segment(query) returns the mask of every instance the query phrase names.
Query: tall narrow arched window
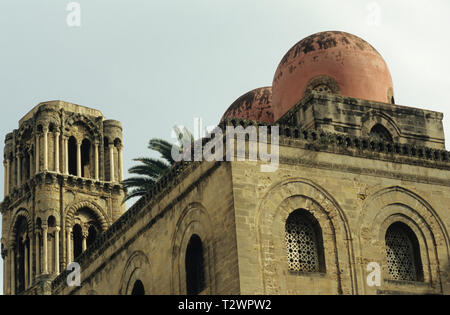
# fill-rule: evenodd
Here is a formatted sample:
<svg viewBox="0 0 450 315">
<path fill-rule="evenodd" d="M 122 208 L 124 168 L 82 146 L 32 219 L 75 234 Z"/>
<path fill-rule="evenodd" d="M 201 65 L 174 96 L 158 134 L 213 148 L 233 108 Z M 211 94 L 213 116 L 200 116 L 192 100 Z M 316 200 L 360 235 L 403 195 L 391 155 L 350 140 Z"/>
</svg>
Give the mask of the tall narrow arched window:
<svg viewBox="0 0 450 315">
<path fill-rule="evenodd" d="M 80 225 L 79 224 L 75 224 L 73 228 L 73 249 L 74 253 L 73 257 L 76 258 L 82 253 L 82 240 L 83 238 L 82 233 L 82 229 Z"/>
<path fill-rule="evenodd" d="M 420 254 L 420 250 L 418 240 L 414 232 L 405 224 L 400 222 L 396 222 L 389 227 L 385 235 L 386 246 L 387 264 L 390 278 L 393 280 L 410 281 L 423 281 L 423 271 Z"/>
<path fill-rule="evenodd" d="M 285 230 L 285 237 L 287 254 L 288 260 L 289 270 L 293 271 L 308 272 L 325 272 L 324 254 L 323 250 L 322 233 L 320 226 L 316 219 L 306 210 L 300 209 L 291 213 L 286 221 Z"/>
<path fill-rule="evenodd" d="M 388 130 L 382 125 L 381 124 L 377 124 L 371 129 L 370 134 L 375 136 L 378 137 L 387 142 L 393 142 L 393 140 L 392 136 Z"/>
<path fill-rule="evenodd" d="M 185 261 L 186 277 L 186 287 L 188 295 L 195 295 L 201 293 L 205 288 L 205 277 L 204 266 L 203 247 L 201 239 L 198 235 L 194 234 L 190 239 L 186 251 Z"/>
<path fill-rule="evenodd" d="M 143 283 L 139 280 L 136 280 L 133 287 L 131 294 L 132 295 L 145 295 L 145 291 Z"/>
<path fill-rule="evenodd" d="M 26 219 L 22 216 L 20 216 L 15 225 L 15 251 L 14 264 L 15 270 L 13 271 L 15 274 L 15 292 L 19 293 L 25 290 L 25 264 L 29 264 L 25 259 L 26 255 L 29 255 L 26 252 L 29 247 L 29 240 L 27 234 L 27 230 L 28 228 Z"/>
<path fill-rule="evenodd" d="M 81 169 L 82 173 L 81 176 L 86 178 L 90 178 L 91 176 L 90 162 L 91 150 L 91 143 L 88 139 L 84 139 L 81 146 Z"/>
<path fill-rule="evenodd" d="M 75 137 L 74 138 L 73 136 L 69 138 L 68 143 L 68 154 L 69 174 L 75 176 L 77 176 L 77 143 Z"/>
</svg>

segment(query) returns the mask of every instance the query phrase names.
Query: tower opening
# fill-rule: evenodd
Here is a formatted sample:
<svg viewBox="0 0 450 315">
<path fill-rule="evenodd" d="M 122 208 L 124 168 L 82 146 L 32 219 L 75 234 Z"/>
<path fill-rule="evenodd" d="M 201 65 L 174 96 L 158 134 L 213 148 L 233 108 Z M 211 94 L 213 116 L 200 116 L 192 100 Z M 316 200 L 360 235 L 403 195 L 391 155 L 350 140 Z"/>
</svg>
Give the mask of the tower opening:
<svg viewBox="0 0 450 315">
<path fill-rule="evenodd" d="M 79 224 L 75 224 L 73 228 L 73 246 L 74 256 L 72 256 L 76 259 L 82 252 L 82 229 L 80 225 Z"/>
<path fill-rule="evenodd" d="M 15 244 L 15 253 L 14 262 L 15 271 L 15 286 L 16 294 L 25 290 L 25 264 L 27 263 L 25 259 L 25 252 L 28 246 L 27 227 L 27 222 L 25 218 L 21 216 L 16 223 Z"/>
<path fill-rule="evenodd" d="M 88 247 L 93 244 L 98 234 L 97 228 L 93 225 L 91 225 L 88 230 L 87 243 L 87 247 Z"/>
<path fill-rule="evenodd" d="M 145 295 L 145 290 L 143 284 L 140 280 L 136 280 L 136 282 L 134 284 L 133 289 L 131 295 Z"/>
<path fill-rule="evenodd" d="M 388 130 L 382 125 L 381 124 L 377 124 L 371 129 L 370 134 L 371 135 L 375 135 L 375 136 L 380 138 L 384 141 L 389 142 L 393 142 L 393 140 L 392 136 Z"/>
<path fill-rule="evenodd" d="M 68 154 L 69 174 L 75 176 L 77 176 L 77 143 L 75 137 L 74 138 L 73 136 L 69 138 L 68 145 Z"/>
<path fill-rule="evenodd" d="M 89 178 L 91 177 L 90 164 L 90 155 L 91 143 L 88 139 L 84 139 L 81 146 L 81 170 L 82 172 L 81 177 Z"/>
<path fill-rule="evenodd" d="M 198 235 L 194 234 L 191 238 L 188 244 L 186 251 L 185 261 L 186 277 L 186 289 L 188 295 L 197 295 L 205 289 L 205 278 L 204 267 L 203 248 L 201 239 Z"/>
</svg>

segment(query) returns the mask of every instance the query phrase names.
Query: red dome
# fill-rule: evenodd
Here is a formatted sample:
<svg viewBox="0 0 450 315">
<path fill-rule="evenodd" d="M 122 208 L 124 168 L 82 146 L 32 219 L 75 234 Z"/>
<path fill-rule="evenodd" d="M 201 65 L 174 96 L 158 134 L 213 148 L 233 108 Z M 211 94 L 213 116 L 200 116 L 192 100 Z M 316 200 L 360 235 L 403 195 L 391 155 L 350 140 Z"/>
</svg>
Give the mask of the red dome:
<svg viewBox="0 0 450 315">
<path fill-rule="evenodd" d="M 251 91 L 245 94 L 240 97 L 234 102 L 232 104 L 224 114 L 221 119 L 222 121 L 228 118 L 237 118 L 247 120 L 253 120 L 266 123 L 274 123 L 274 117 L 272 109 L 272 87 L 263 87 Z"/>
<path fill-rule="evenodd" d="M 356 36 L 345 32 L 330 31 L 317 33 L 302 40 L 289 50 L 280 63 L 275 73 L 273 84 L 273 104 L 274 120 L 276 121 L 301 100 L 307 90 L 326 90 L 346 96 L 388 103 L 393 103 L 393 83 L 388 67 L 379 53 L 368 43 Z"/>
</svg>

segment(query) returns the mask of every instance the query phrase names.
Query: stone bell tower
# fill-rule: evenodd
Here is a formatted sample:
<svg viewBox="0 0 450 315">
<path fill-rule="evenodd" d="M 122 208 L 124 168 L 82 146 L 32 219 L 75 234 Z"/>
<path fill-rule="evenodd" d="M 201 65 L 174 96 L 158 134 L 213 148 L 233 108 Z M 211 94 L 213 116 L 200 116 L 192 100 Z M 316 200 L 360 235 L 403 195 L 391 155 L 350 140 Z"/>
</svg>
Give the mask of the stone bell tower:
<svg viewBox="0 0 450 315">
<path fill-rule="evenodd" d="M 97 110 L 61 101 L 52 101 L 39 104 L 19 121 L 19 128 L 6 135 L 4 151 L 4 200 L 0 205 L 2 216 L 2 228 L 3 290 L 4 294 L 45 294 L 49 284 L 69 263 L 73 261 L 104 231 L 126 210 L 123 201 L 125 192 L 121 183 L 123 179 L 122 152 L 122 128 L 120 122 L 112 120 L 105 120 L 101 112 Z"/>
</svg>

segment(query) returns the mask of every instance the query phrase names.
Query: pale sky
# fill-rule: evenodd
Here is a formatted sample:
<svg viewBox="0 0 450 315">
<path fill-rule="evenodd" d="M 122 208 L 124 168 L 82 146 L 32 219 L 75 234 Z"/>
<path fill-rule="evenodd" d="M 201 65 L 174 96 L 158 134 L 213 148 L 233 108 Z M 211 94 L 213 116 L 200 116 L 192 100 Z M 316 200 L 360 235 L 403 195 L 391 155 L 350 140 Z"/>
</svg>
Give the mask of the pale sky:
<svg viewBox="0 0 450 315">
<path fill-rule="evenodd" d="M 337 30 L 352 33 L 366 40 L 379 51 L 389 66 L 394 82 L 395 99 L 397 104 L 443 112 L 447 149 L 450 148 L 450 104 L 448 100 L 450 64 L 448 53 L 450 49 L 450 2 L 446 0 L 417 1 L 411 0 L 366 1 L 362 0 L 317 0 L 311 1 L 285 0 L 81 0 L 81 27 L 69 27 L 66 22 L 68 0 L 0 0 L 0 132 L 2 153 L 5 135 L 18 127 L 18 122 L 29 110 L 40 102 L 58 99 L 98 109 L 109 119 L 121 120 L 124 128 L 124 169 L 133 166 L 132 158 L 149 155 L 147 144 L 150 138 L 157 137 L 171 140 L 171 126 L 185 125 L 192 130 L 194 117 L 201 117 L 206 125 L 215 125 L 229 105 L 242 94 L 254 88 L 271 85 L 275 70 L 282 57 L 296 42 L 309 35 L 320 31 Z M 3 193 L 3 166 L 0 170 L 0 193 Z"/>
</svg>

